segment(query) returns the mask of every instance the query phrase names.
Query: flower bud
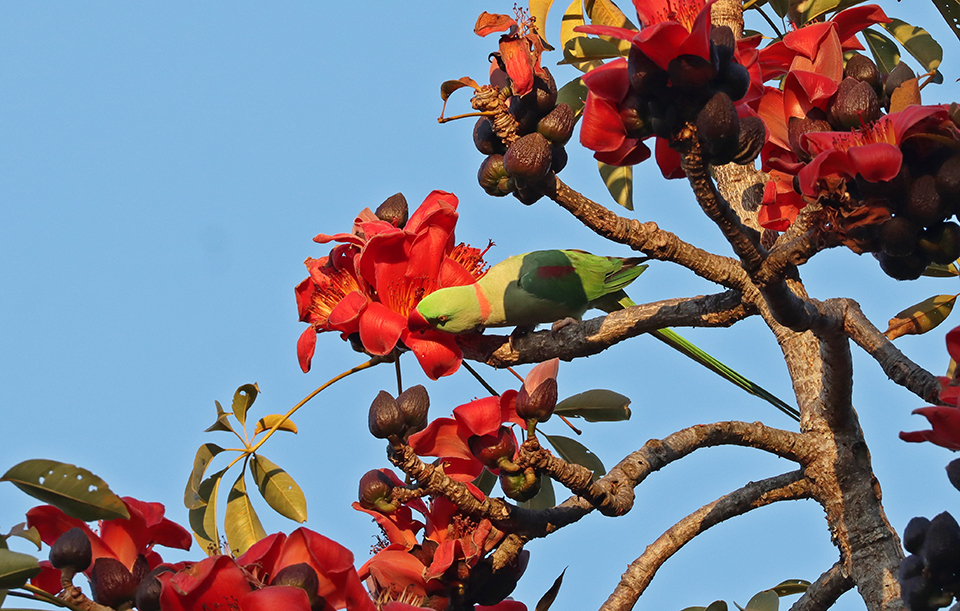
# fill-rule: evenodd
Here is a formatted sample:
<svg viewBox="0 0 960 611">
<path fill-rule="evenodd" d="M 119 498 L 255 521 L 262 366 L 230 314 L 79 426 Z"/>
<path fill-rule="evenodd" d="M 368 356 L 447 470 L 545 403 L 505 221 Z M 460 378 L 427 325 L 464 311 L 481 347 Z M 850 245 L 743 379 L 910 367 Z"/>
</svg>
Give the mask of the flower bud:
<svg viewBox="0 0 960 611">
<path fill-rule="evenodd" d="M 534 132 L 521 137 L 509 147 L 503 158 L 503 166 L 510 175 L 528 182 L 535 182 L 544 178 L 549 171 L 552 161 L 550 143 L 541 133 Z"/>
<path fill-rule="evenodd" d="M 323 609 L 326 602 L 324 598 L 318 595 L 320 585 L 318 576 L 315 570 L 307 563 L 299 563 L 284 567 L 274 576 L 270 584 L 272 586 L 289 586 L 301 588 L 306 592 L 312 609 Z"/>
<path fill-rule="evenodd" d="M 953 571 L 960 569 L 960 526 L 948 512 L 943 512 L 932 519 L 927 529 L 920 555 L 924 558 L 927 569 L 933 573 Z"/>
<path fill-rule="evenodd" d="M 537 131 L 553 144 L 564 144 L 571 138 L 576 122 L 575 116 L 573 110 L 565 103 L 559 104 L 538 123 Z"/>
<path fill-rule="evenodd" d="M 950 482 L 956 489 L 960 490 L 960 459 L 956 459 L 947 464 L 946 471 Z"/>
<path fill-rule="evenodd" d="M 49 555 L 49 561 L 55 568 L 73 572 L 69 574 L 70 579 L 75 573 L 84 571 L 90 566 L 92 559 L 92 548 L 88 537 L 79 527 L 73 527 L 59 536 L 51 548 Z"/>
<path fill-rule="evenodd" d="M 923 230 L 920 235 L 919 245 L 930 258 L 932 262 L 943 265 L 947 265 L 955 261 L 960 255 L 960 226 L 952 222 L 944 222 Z"/>
<path fill-rule="evenodd" d="M 392 492 L 395 485 L 387 475 L 378 470 L 372 470 L 363 475 L 359 484 L 359 502 L 362 508 L 373 510 L 386 514 L 394 512 L 398 507 L 392 502 Z"/>
<path fill-rule="evenodd" d="M 404 418 L 396 399 L 385 391 L 380 391 L 372 403 L 368 415 L 368 427 L 373 436 L 380 439 L 387 439 L 392 436 L 401 436 L 405 428 Z"/>
<path fill-rule="evenodd" d="M 919 553 L 924 541 L 930 522 L 926 517 L 913 517 L 904 529 L 903 538 L 904 549 L 913 554 Z"/>
<path fill-rule="evenodd" d="M 888 75 L 884 83 L 884 92 L 887 97 L 891 97 L 893 93 L 902 83 L 917 77 L 907 64 L 901 61 L 897 65 Z"/>
<path fill-rule="evenodd" d="M 149 572 L 140 582 L 137 588 L 135 597 L 136 607 L 139 611 L 161 611 L 160 597 L 162 586 L 157 576 L 161 573 L 174 571 L 171 567 L 161 565 Z"/>
<path fill-rule="evenodd" d="M 405 428 L 403 434 L 405 438 L 426 428 L 429 406 L 429 396 L 424 386 L 417 385 L 407 389 L 397 397 L 396 402 L 402 416 Z"/>
<path fill-rule="evenodd" d="M 916 223 L 902 215 L 898 215 L 886 221 L 880 226 L 878 235 L 883 252 L 892 256 L 905 256 L 914 252 L 918 244 L 920 228 Z"/>
<path fill-rule="evenodd" d="M 551 154 L 552 158 L 551 169 L 554 173 L 558 173 L 563 170 L 567 163 L 568 159 L 568 155 L 563 144 L 553 144 L 551 147 Z"/>
<path fill-rule="evenodd" d="M 503 461 L 512 461 L 517 449 L 513 433 L 508 427 L 501 426 L 496 435 L 473 435 L 468 440 L 468 445 L 473 456 L 490 470 L 498 469 Z"/>
<path fill-rule="evenodd" d="M 541 476 L 532 470 L 528 470 L 517 474 L 508 474 L 503 470 L 499 475 L 499 481 L 502 489 L 505 495 L 513 500 L 521 502 L 530 500 L 540 491 L 541 485 Z"/>
<path fill-rule="evenodd" d="M 740 119 L 740 129 L 738 139 L 738 149 L 731 161 L 741 165 L 752 163 L 760 152 L 765 143 L 766 133 L 766 128 L 761 118 L 748 116 Z"/>
<path fill-rule="evenodd" d="M 638 47 L 631 45 L 628 57 L 628 78 L 632 89 L 640 95 L 649 98 L 666 88 L 668 80 L 668 73 L 662 69 Z"/>
<path fill-rule="evenodd" d="M 736 39 L 734 33 L 728 25 L 713 27 L 710 32 L 711 43 L 715 47 L 719 64 L 722 70 L 733 59 L 736 48 Z"/>
<path fill-rule="evenodd" d="M 704 106 L 698 114 L 696 122 L 698 138 L 705 146 L 713 159 L 718 163 L 726 163 L 733 157 L 739 146 L 740 123 L 735 105 L 726 93 L 718 92 Z"/>
<path fill-rule="evenodd" d="M 478 182 L 487 194 L 497 197 L 502 197 L 507 195 L 514 191 L 515 187 L 514 181 L 504 167 L 503 159 L 503 155 L 499 154 L 493 154 L 487 156 L 482 163 L 478 172 Z"/>
<path fill-rule="evenodd" d="M 926 258 L 915 253 L 903 256 L 891 256 L 884 251 L 876 255 L 883 273 L 897 280 L 914 280 L 920 277 L 926 268 L 929 262 Z"/>
<path fill-rule="evenodd" d="M 704 59 L 698 55 L 690 54 L 680 55 L 669 62 L 667 69 L 671 83 L 676 87 L 689 88 L 693 89 L 702 87 L 718 75 L 718 63 L 713 47 L 710 59 Z"/>
<path fill-rule="evenodd" d="M 400 193 L 396 193 L 385 200 L 377 209 L 375 213 L 378 218 L 382 220 L 390 223 L 399 228 L 403 228 L 407 221 L 408 217 L 408 206 L 405 197 Z"/>
<path fill-rule="evenodd" d="M 831 131 L 831 125 L 824 119 L 815 118 L 809 117 L 805 118 L 791 117 L 788 121 L 788 137 L 791 150 L 803 161 L 809 162 L 812 157 L 803 145 L 802 136 L 807 133 Z"/>
<path fill-rule="evenodd" d="M 947 216 L 947 211 L 936 188 L 936 180 L 934 176 L 926 174 L 914 179 L 911 185 L 906 205 L 906 213 L 925 227 L 943 221 Z"/>
<path fill-rule="evenodd" d="M 851 77 L 847 77 L 840 84 L 834 101 L 829 111 L 829 123 L 837 130 L 844 131 L 857 128 L 871 123 L 880 118 L 881 114 L 880 104 L 875 91 L 868 83 L 859 81 Z"/>
<path fill-rule="evenodd" d="M 483 116 L 478 119 L 475 125 L 473 132 L 473 138 L 476 148 L 485 155 L 498 154 L 502 154 L 506 151 L 506 147 L 493 128 L 493 124 L 489 117 Z"/>
<path fill-rule="evenodd" d="M 119 560 L 109 557 L 101 557 L 96 559 L 90 575 L 90 583 L 94 599 L 97 603 L 110 607 L 117 608 L 124 604 L 134 602 L 139 583 L 125 566 Z"/>
<path fill-rule="evenodd" d="M 536 420 L 540 422 L 546 422 L 552 414 L 558 398 L 558 391 L 556 378 L 546 378 L 532 392 L 528 392 L 525 385 L 519 392 L 516 401 L 516 410 L 519 417 L 525 420 Z"/>
<path fill-rule="evenodd" d="M 853 78 L 857 80 L 868 84 L 878 93 L 882 93 L 882 79 L 875 63 L 870 58 L 855 52 L 847 61 L 844 71 L 844 76 Z"/>
</svg>

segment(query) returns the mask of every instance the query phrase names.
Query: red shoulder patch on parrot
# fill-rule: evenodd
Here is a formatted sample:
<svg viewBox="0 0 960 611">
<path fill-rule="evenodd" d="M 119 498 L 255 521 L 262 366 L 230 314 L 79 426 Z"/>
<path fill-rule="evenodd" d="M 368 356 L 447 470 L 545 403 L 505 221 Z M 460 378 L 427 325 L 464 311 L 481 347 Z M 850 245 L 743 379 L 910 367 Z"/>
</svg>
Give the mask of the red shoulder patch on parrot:
<svg viewBox="0 0 960 611">
<path fill-rule="evenodd" d="M 541 266 L 537 268 L 536 273 L 537 277 L 547 279 L 560 278 L 572 273 L 575 273 L 575 268 L 572 266 L 566 265 L 568 266 Z"/>
</svg>

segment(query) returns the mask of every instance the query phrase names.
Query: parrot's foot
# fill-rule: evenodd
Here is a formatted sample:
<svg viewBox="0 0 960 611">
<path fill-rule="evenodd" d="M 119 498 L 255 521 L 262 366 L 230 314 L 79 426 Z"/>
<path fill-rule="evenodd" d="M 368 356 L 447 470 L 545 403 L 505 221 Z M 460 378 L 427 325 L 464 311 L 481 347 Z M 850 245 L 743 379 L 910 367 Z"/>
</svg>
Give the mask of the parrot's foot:
<svg viewBox="0 0 960 611">
<path fill-rule="evenodd" d="M 558 321 L 555 321 L 552 325 L 552 331 L 556 331 L 568 326 L 578 324 L 579 322 L 576 318 L 568 317 Z"/>
</svg>

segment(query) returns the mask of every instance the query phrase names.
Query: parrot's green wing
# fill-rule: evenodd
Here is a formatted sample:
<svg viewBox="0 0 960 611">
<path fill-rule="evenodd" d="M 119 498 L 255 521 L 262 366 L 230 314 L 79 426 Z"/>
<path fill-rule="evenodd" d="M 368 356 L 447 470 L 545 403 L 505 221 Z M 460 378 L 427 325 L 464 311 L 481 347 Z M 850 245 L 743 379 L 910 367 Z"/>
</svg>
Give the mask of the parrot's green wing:
<svg viewBox="0 0 960 611">
<path fill-rule="evenodd" d="M 582 251 L 566 250 L 548 250 L 524 254 L 517 279 L 518 287 L 538 298 L 565 304 L 572 310 L 585 310 L 591 302 L 625 287 L 643 272 L 646 267 L 632 262 L 625 264 L 625 259 L 597 256 Z"/>
</svg>

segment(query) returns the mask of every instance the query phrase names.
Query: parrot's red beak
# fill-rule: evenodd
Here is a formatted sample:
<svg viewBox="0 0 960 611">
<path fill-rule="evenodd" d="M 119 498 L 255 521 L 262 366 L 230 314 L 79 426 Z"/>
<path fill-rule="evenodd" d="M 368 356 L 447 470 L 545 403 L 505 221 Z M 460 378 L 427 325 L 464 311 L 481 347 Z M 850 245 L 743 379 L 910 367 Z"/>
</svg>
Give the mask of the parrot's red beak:
<svg viewBox="0 0 960 611">
<path fill-rule="evenodd" d="M 417 309 L 413 309 L 408 316 L 408 328 L 412 331 L 423 331 L 432 328 L 432 326 Z"/>
</svg>

